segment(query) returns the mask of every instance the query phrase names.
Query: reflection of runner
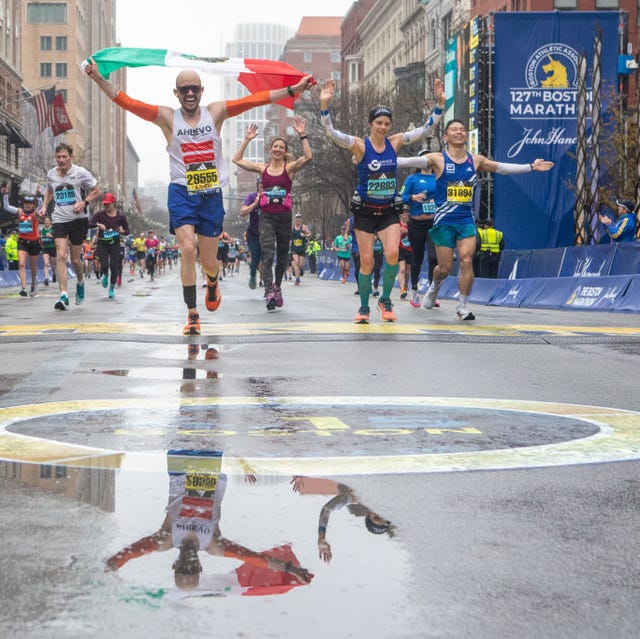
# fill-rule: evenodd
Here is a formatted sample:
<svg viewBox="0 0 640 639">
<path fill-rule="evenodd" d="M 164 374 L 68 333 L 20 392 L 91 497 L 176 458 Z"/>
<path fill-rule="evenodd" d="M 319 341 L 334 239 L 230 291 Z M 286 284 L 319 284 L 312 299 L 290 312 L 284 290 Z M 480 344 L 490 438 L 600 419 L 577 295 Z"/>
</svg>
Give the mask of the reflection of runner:
<svg viewBox="0 0 640 639">
<path fill-rule="evenodd" d="M 293 491 L 302 494 L 319 494 L 336 495 L 321 508 L 318 526 L 318 548 L 320 558 L 329 563 L 332 558 L 332 551 L 326 535 L 330 517 L 332 512 L 346 506 L 349 512 L 356 517 L 364 517 L 364 523 L 367 530 L 371 533 L 377 535 L 386 534 L 391 538 L 394 534 L 394 527 L 391 522 L 383 518 L 364 505 L 354 491 L 348 486 L 331 480 L 296 476 L 291 481 Z"/>
<path fill-rule="evenodd" d="M 185 590 L 193 590 L 198 587 L 202 568 L 198 552 L 203 551 L 211 555 L 238 559 L 244 562 L 235 572 L 258 571 L 265 585 L 293 586 L 310 582 L 313 575 L 300 566 L 295 557 L 286 559 L 279 557 L 277 551 L 256 552 L 224 538 L 220 532 L 221 504 L 226 490 L 227 476 L 221 472 L 222 452 L 182 449 L 168 451 L 167 462 L 169 477 L 169 496 L 166 516 L 160 529 L 126 547 L 107 560 L 107 567 L 116 571 L 132 559 L 154 552 L 178 548 L 179 556 L 172 566 L 176 587 Z M 253 483 L 257 480 L 249 467 L 245 466 L 246 480 Z"/>
</svg>

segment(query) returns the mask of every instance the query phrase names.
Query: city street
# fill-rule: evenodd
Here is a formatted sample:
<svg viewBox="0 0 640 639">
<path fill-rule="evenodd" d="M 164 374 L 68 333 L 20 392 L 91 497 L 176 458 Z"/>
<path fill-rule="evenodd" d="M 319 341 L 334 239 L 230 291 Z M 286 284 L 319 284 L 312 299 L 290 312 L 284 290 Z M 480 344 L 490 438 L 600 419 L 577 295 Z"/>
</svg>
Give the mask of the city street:
<svg viewBox="0 0 640 639">
<path fill-rule="evenodd" d="M 427 638 L 636 638 L 640 624 L 640 403 L 637 390 L 640 320 L 637 314 L 537 310 L 473 305 L 476 322 L 456 322 L 455 301 L 443 300 L 437 310 L 414 309 L 393 290 L 397 323 L 382 323 L 374 310 L 370 326 L 351 322 L 360 303 L 353 286 L 305 274 L 300 286 L 284 282 L 284 308 L 267 313 L 260 289 L 250 290 L 247 266 L 221 283 L 222 305 L 214 314 L 204 310 L 204 288 L 198 289 L 203 335 L 184 338 L 185 309 L 177 270 L 150 280 L 126 275 L 114 301 L 95 279 L 88 279 L 86 303 L 56 312 L 57 288 L 40 286 L 36 298 L 20 298 L 17 288 L 0 288 L 0 536 L 1 634 L 24 637 L 174 637 L 183 635 L 252 638 L 420 639 Z M 178 588 L 172 567 L 179 550 L 134 553 L 118 570 L 107 570 L 107 560 L 132 543 L 159 530 L 165 519 L 173 458 L 167 451 L 222 451 L 222 470 L 227 479 L 219 525 L 223 537 L 253 551 L 266 551 L 314 574 L 309 583 L 294 583 L 290 572 L 278 583 L 236 558 L 201 554 L 202 570 L 196 589 Z M 329 550 L 318 542 L 319 517 L 323 519 Z"/>
</svg>

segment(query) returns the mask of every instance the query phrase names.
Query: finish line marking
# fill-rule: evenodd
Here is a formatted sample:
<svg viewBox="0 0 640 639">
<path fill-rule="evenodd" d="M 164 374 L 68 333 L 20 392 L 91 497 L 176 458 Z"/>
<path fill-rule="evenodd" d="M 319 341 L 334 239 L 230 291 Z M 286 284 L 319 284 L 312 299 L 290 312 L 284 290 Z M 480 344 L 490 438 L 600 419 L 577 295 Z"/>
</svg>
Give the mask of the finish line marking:
<svg viewBox="0 0 640 639">
<path fill-rule="evenodd" d="M 422 407 L 426 409 L 444 407 L 511 411 L 579 420 L 598 426 L 600 432 L 589 437 L 551 444 L 500 450 L 448 453 L 419 453 L 403 455 L 374 455 L 303 458 L 244 458 L 259 474 L 294 475 L 303 474 L 313 476 L 396 473 L 451 472 L 480 470 L 515 469 L 600 463 L 640 459 L 640 413 L 622 409 L 520 400 L 391 396 L 387 397 L 372 397 L 186 398 L 178 400 L 86 400 L 55 402 L 0 408 L 0 459 L 7 461 L 86 467 L 119 468 L 124 466 L 136 470 L 164 470 L 166 451 L 140 452 L 119 451 L 59 442 L 47 439 L 10 433 L 8 429 L 11 425 L 36 417 L 83 412 L 154 408 L 171 408 L 206 406 L 258 407 L 263 406 L 331 406 Z M 226 472 L 239 474 L 244 471 L 236 460 L 225 458 Z"/>
<path fill-rule="evenodd" d="M 255 324 L 230 323 L 203 325 L 203 328 L 217 336 L 239 336 L 305 334 L 375 334 L 398 335 L 422 335 L 426 332 L 454 332 L 459 334 L 516 336 L 521 335 L 547 335 L 572 337 L 590 335 L 624 336 L 640 337 L 640 327 L 594 327 L 547 325 L 467 325 L 451 321 L 439 323 L 433 322 L 421 324 L 397 324 L 393 323 L 358 325 L 348 322 L 310 322 Z M 181 335 L 181 326 L 176 323 L 98 323 L 76 324 L 11 325 L 1 326 L 0 337 L 39 336 L 53 335 L 57 332 L 68 334 L 154 335 Z"/>
</svg>

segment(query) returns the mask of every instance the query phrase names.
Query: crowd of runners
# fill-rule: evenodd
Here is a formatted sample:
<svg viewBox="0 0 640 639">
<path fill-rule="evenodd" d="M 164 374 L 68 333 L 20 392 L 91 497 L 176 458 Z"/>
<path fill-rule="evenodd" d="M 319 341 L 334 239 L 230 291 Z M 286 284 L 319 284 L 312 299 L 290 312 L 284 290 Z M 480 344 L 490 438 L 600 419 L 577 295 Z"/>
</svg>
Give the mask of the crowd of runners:
<svg viewBox="0 0 640 639">
<path fill-rule="evenodd" d="M 153 279 L 180 260 L 179 270 L 188 318 L 182 333 L 197 336 L 201 331 L 197 297 L 198 276 L 202 276 L 206 310 L 215 312 L 222 302 L 220 280 L 238 273 L 242 257 L 249 257 L 249 288 L 262 287 L 267 311 L 283 307 L 282 281 L 290 276 L 299 285 L 307 263 L 313 274 L 321 244 L 298 214 L 292 214 L 293 179 L 314 159 L 304 118 L 296 117 L 293 126 L 303 152 L 298 158 L 291 155 L 286 137 L 273 137 L 266 146 L 269 155 L 264 163 L 244 159 L 246 148 L 259 134 L 257 125 L 250 125 L 231 161 L 242 170 L 256 174 L 256 191 L 248 194 L 239 214 L 247 217 L 246 246 L 223 230 L 224 210 L 222 189 L 228 181 L 229 167 L 222 154 L 221 128 L 225 120 L 259 106 L 298 96 L 316 84 L 310 76 L 301 77 L 295 84 L 274 90 L 261 90 L 239 99 L 215 101 L 201 106 L 204 88 L 196 71 L 184 70 L 177 75 L 174 93 L 180 108 L 148 104 L 127 95 L 102 76 L 92 59 L 84 66 L 88 77 L 117 105 L 158 126 L 166 138 L 170 170 L 168 195 L 169 233 L 158 238 L 153 230 L 131 237 L 126 216 L 116 209 L 116 197 L 102 190 L 89 171 L 73 163 L 73 148 L 63 142 L 56 147 L 56 166 L 48 172 L 42 202 L 25 193 L 20 208 L 12 206 L 5 191 L 4 208 L 18 216 L 18 262 L 23 296 L 36 295 L 35 262 L 40 251 L 47 255 L 45 283 L 56 282 L 61 295 L 54 308 L 63 311 L 69 307 L 67 262 L 76 276 L 75 304 L 85 302 L 85 280 L 95 273 L 112 298 L 122 281 L 123 264 L 127 260 L 130 274 Z M 398 157 L 398 150 L 405 145 L 416 145 L 432 133 L 442 118 L 445 99 L 443 84 L 437 79 L 433 90 L 438 103 L 423 125 L 405 132 L 391 133 L 393 113 L 383 104 L 370 109 L 368 136 L 359 137 L 334 129 L 329 108 L 337 87 L 331 79 L 320 86 L 320 124 L 331 142 L 351 152 L 357 171 L 357 186 L 351 199 L 350 214 L 330 247 L 336 251 L 344 283 L 353 271 L 360 304 L 353 320 L 364 325 L 371 320 L 370 300 L 373 296 L 382 321 L 396 321 L 392 292 L 396 285 L 413 307 L 436 308 L 439 287 L 451 271 L 455 252 L 459 260 L 459 293 L 456 317 L 463 321 L 476 319 L 467 304 L 473 281 L 472 260 L 476 246 L 474 191 L 480 171 L 513 174 L 550 170 L 553 164 L 538 158 L 529 164 L 502 163 L 467 151 L 467 130 L 458 119 L 447 122 L 443 130 L 444 148 L 439 152 L 421 152 L 413 157 Z M 418 293 L 418 283 L 427 247 L 429 288 L 421 302 Z M 417 169 L 402 185 L 397 179 L 398 168 Z M 31 266 L 31 285 L 26 282 L 26 260 Z M 90 209 L 101 203 L 100 211 L 91 215 Z"/>
</svg>

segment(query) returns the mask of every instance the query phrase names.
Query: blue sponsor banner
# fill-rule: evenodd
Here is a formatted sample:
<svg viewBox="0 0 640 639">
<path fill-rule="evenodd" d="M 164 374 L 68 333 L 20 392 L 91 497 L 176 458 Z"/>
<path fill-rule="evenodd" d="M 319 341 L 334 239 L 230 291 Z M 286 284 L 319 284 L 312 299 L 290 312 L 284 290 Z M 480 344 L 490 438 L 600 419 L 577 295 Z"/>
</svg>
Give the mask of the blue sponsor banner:
<svg viewBox="0 0 640 639">
<path fill-rule="evenodd" d="M 573 289 L 560 306 L 560 309 L 614 311 L 624 297 L 633 278 L 629 276 L 613 276 L 602 278 L 581 278 L 570 280 L 573 284 Z"/>
<path fill-rule="evenodd" d="M 640 274 L 640 242 L 624 242 L 615 244 L 616 249 L 612 261 L 609 273 L 612 275 L 629 274 Z"/>
<path fill-rule="evenodd" d="M 622 297 L 617 299 L 614 305 L 614 310 L 624 312 L 640 313 L 640 275 L 631 276 L 627 289 Z"/>
<path fill-rule="evenodd" d="M 535 293 L 539 280 L 534 278 L 533 279 L 515 280 L 501 280 L 500 285 L 496 290 L 494 295 L 489 303 L 491 305 L 498 306 L 517 307 L 521 306 L 526 299 Z"/>
<path fill-rule="evenodd" d="M 508 176 L 497 175 L 494 181 L 494 218 L 513 249 L 561 247 L 573 245 L 575 192 L 569 185 L 575 184 L 576 164 L 575 159 L 577 127 L 577 64 L 580 53 L 587 56 L 587 102 L 591 102 L 593 47 L 594 34 L 599 26 L 602 30 L 602 47 L 603 113 L 606 109 L 607 89 L 617 85 L 618 23 L 626 18 L 626 14 L 615 12 L 499 12 L 494 14 L 495 37 L 494 130 L 493 158 L 500 162 L 529 163 L 539 157 L 553 161 L 555 165 L 551 172 Z M 587 120 L 587 135 L 591 129 L 591 121 Z"/>
<path fill-rule="evenodd" d="M 498 278 L 505 279 L 513 279 L 525 277 L 530 277 L 528 266 L 530 262 L 533 251 L 529 250 L 522 250 L 518 251 L 512 250 L 502 250 L 498 273 Z"/>
<path fill-rule="evenodd" d="M 560 277 L 599 277 L 608 276 L 615 251 L 616 245 L 590 245 L 588 246 L 575 246 L 567 250 L 560 273 Z"/>
<path fill-rule="evenodd" d="M 502 283 L 496 279 L 480 278 L 475 278 L 472 290 L 469 296 L 469 300 L 474 303 L 487 304 L 493 298 L 496 291 Z"/>
</svg>

